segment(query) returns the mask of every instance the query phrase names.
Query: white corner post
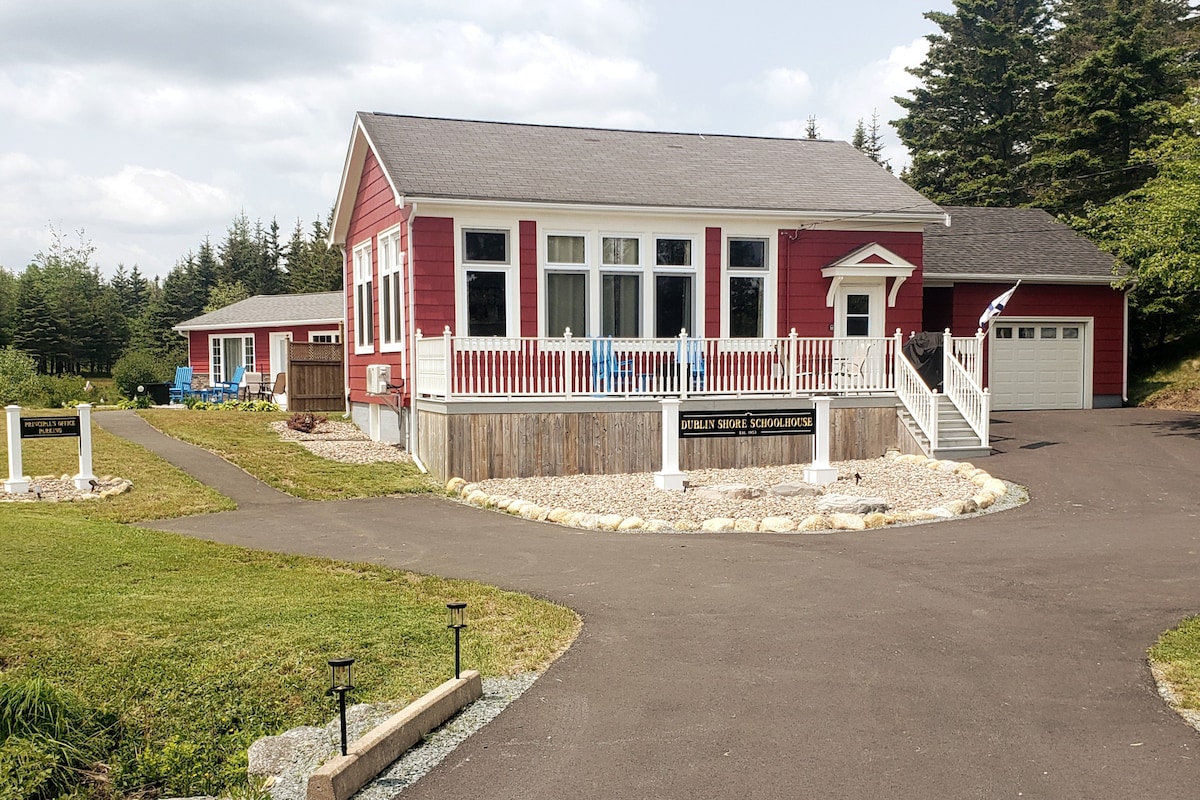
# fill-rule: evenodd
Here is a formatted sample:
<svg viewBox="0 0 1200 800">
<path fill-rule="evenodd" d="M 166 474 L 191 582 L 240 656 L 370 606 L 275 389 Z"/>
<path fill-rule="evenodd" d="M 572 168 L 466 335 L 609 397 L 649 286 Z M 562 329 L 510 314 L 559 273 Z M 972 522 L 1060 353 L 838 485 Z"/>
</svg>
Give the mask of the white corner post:
<svg viewBox="0 0 1200 800">
<path fill-rule="evenodd" d="M 655 485 L 658 489 L 674 491 L 684 491 L 687 474 L 679 470 L 679 429 L 681 400 L 673 398 L 661 400 L 662 416 L 662 467 L 660 471 L 653 473 Z"/>
<path fill-rule="evenodd" d="M 4 488 L 7 493 L 24 493 L 28 491 L 31 482 L 29 477 L 23 475 L 20 427 L 20 406 L 16 405 L 6 405 L 7 422 L 8 468 L 9 477 L 4 483 Z"/>
<path fill-rule="evenodd" d="M 824 485 L 837 481 L 837 469 L 830 466 L 830 410 L 831 398 L 827 396 L 813 397 L 815 413 L 814 417 L 815 435 L 813 462 L 803 472 L 803 480 L 808 483 Z"/>
<path fill-rule="evenodd" d="M 77 406 L 79 421 L 79 473 L 73 477 L 74 487 L 79 490 L 86 490 L 91 488 L 92 482 L 96 480 L 92 465 L 92 442 L 90 420 L 92 405 L 84 403 Z"/>
</svg>

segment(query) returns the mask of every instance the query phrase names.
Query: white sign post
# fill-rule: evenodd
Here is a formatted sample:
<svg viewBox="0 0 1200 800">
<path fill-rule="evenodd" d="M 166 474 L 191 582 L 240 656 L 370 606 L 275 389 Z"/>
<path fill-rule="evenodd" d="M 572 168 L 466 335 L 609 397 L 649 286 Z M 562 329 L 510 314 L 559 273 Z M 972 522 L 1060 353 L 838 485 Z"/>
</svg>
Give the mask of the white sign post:
<svg viewBox="0 0 1200 800">
<path fill-rule="evenodd" d="M 72 480 L 75 488 L 82 491 L 90 489 L 96 478 L 92 470 L 92 441 L 90 427 L 90 415 L 92 406 L 88 404 L 79 404 L 77 418 L 57 417 L 27 418 L 22 426 L 21 407 L 17 405 L 6 405 L 9 479 L 4 482 L 4 491 L 11 494 L 28 492 L 31 484 L 30 476 L 23 475 L 22 438 L 26 427 L 37 438 L 52 438 L 66 436 L 79 436 L 79 470 Z"/>
<path fill-rule="evenodd" d="M 4 488 L 7 493 L 24 493 L 28 491 L 31 481 L 29 477 L 23 475 L 20 427 L 20 406 L 16 405 L 6 405 L 7 420 L 8 464 L 9 478 L 4 483 Z"/>
<path fill-rule="evenodd" d="M 684 491 L 687 475 L 679 469 L 679 433 L 681 400 L 677 399 L 665 399 L 660 401 L 662 409 L 662 470 L 653 473 L 656 488 L 674 491 Z"/>
<path fill-rule="evenodd" d="M 79 472 L 73 478 L 74 487 L 79 490 L 88 490 L 97 477 L 93 474 L 92 459 L 92 441 L 90 427 L 91 404 L 84 403 L 77 406 L 79 419 Z"/>
<path fill-rule="evenodd" d="M 808 483 L 825 485 L 837 481 L 837 469 L 830 466 L 830 410 L 831 398 L 827 396 L 818 396 L 813 398 L 815 413 L 815 430 L 814 457 L 810 466 L 803 470 L 803 480 Z"/>
</svg>

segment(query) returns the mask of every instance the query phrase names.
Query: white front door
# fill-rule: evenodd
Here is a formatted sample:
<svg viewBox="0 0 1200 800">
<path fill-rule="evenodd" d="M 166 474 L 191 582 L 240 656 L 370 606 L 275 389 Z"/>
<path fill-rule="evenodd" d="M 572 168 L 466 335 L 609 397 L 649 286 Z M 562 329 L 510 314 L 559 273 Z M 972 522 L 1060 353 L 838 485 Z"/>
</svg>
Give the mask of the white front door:
<svg viewBox="0 0 1200 800">
<path fill-rule="evenodd" d="M 833 379 L 835 388 L 843 390 L 868 389 L 877 385 L 883 380 L 884 349 L 881 343 L 870 341 L 854 341 L 858 339 L 878 339 L 884 337 L 885 313 L 885 289 L 882 280 L 869 283 L 842 283 L 835 294 L 834 347 Z"/>
<path fill-rule="evenodd" d="M 279 373 L 287 372 L 288 355 L 287 351 L 290 334 L 273 332 L 269 336 L 270 358 L 269 356 L 270 372 L 269 383 L 273 384 Z"/>
</svg>

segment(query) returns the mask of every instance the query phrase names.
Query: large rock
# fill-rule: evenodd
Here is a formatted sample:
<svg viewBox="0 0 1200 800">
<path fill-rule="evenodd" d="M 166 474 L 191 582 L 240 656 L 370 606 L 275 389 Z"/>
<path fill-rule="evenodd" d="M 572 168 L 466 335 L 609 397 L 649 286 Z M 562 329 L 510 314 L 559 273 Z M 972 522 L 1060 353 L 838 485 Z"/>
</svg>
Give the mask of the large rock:
<svg viewBox="0 0 1200 800">
<path fill-rule="evenodd" d="M 796 530 L 796 522 L 792 519 L 788 517 L 767 517 L 762 520 L 761 525 L 762 532 L 771 532 L 778 533 L 791 532 Z"/>
<path fill-rule="evenodd" d="M 768 491 L 773 495 L 782 497 L 803 496 L 813 496 L 822 494 L 820 488 L 806 483 L 784 483 L 770 487 Z"/>
<path fill-rule="evenodd" d="M 855 514 L 862 515 L 877 512 L 883 513 L 888 510 L 889 505 L 885 499 L 878 497 L 862 497 L 850 495 L 833 494 L 826 495 L 817 502 L 817 510 L 823 514 Z"/>
<path fill-rule="evenodd" d="M 700 499 L 717 501 L 754 499 L 761 495 L 761 491 L 746 484 L 723 484 L 704 487 L 698 487 L 692 490 L 694 497 Z"/>
<path fill-rule="evenodd" d="M 735 520 L 731 518 L 715 518 L 704 521 L 701 525 L 700 529 L 705 532 L 728 532 L 734 530 Z"/>
</svg>

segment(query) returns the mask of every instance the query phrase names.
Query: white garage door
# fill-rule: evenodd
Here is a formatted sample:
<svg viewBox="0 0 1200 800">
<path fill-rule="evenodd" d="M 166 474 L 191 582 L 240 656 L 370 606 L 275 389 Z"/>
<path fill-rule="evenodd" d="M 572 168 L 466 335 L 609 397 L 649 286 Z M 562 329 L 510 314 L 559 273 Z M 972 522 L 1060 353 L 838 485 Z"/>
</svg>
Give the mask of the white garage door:
<svg viewBox="0 0 1200 800">
<path fill-rule="evenodd" d="M 1076 409 L 1084 407 L 1085 352 L 1086 326 L 1079 322 L 1033 321 L 997 321 L 993 326 L 991 341 L 991 380 L 992 408 L 997 410 L 1050 409 Z"/>
</svg>

